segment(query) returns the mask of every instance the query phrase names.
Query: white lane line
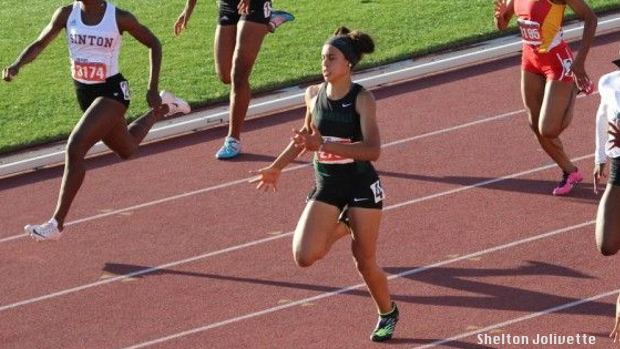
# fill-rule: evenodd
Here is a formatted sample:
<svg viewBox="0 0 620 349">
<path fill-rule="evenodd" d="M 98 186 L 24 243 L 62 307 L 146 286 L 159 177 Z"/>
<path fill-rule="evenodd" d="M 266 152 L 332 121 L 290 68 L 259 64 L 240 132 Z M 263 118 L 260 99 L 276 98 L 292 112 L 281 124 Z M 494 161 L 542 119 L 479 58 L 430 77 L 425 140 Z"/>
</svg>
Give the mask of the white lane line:
<svg viewBox="0 0 620 349">
<path fill-rule="evenodd" d="M 207 187 L 193 191 L 175 195 L 160 199 L 132 206 L 107 212 L 71 221 L 65 224 L 65 226 L 70 226 L 111 216 L 152 206 L 176 200 L 225 188 L 240 184 L 248 184 L 248 178 L 240 179 L 213 186 Z M 0 239 L 0 243 L 2 243 L 21 238 L 27 237 L 27 234 L 19 234 Z M 308 166 L 308 163 L 287 168 L 283 171 L 293 171 Z"/>
<path fill-rule="evenodd" d="M 136 271 L 128 274 L 122 275 L 75 287 L 52 293 L 38 297 L 29 299 L 6 305 L 0 307 L 0 312 L 38 302 L 62 296 L 92 288 L 115 282 L 130 278 L 134 278 L 138 276 L 177 266 L 206 258 L 233 251 L 257 245 L 284 237 L 293 233 L 287 233 L 289 234 L 275 236 L 253 241 L 240 245 L 199 255 L 176 261 L 160 265 L 156 267 L 148 268 Z"/>
<path fill-rule="evenodd" d="M 620 289 L 606 292 L 587 298 L 581 299 L 537 312 L 533 313 L 517 318 L 503 322 L 488 326 L 484 328 L 477 330 L 460 334 L 446 339 L 440 340 L 421 346 L 416 347 L 412 349 L 422 349 L 434 347 L 447 343 L 468 337 L 493 330 L 493 329 L 502 328 L 517 323 L 525 321 L 545 315 L 581 305 L 587 303 L 619 293 Z"/>
<path fill-rule="evenodd" d="M 216 185 L 181 194 L 175 195 L 160 199 L 128 207 L 87 217 L 66 223 L 65 226 L 69 226 L 103 218 L 160 204 L 184 198 L 234 186 L 240 184 L 247 183 L 248 178 L 245 178 Z M 481 124 L 520 114 L 526 111 L 522 109 L 478 120 L 439 130 L 390 142 L 382 145 L 383 149 L 409 142 L 462 129 Z M 0 244 L 29 236 L 23 233 L 0 239 Z M 283 172 L 288 172 L 311 166 L 311 163 L 291 167 L 285 168 Z M 579 95 L 577 98 L 588 97 L 585 95 Z M 590 95 L 598 94 L 598 91 L 596 91 Z"/>
<path fill-rule="evenodd" d="M 247 248 L 292 235 L 293 231 L 288 233 L 261 239 L 223 249 L 202 254 L 154 267 L 136 271 L 128 274 L 83 285 L 28 299 L 14 303 L 0 306 L 0 312 L 15 308 L 50 299 L 81 291 L 133 277 L 177 266 L 204 259 L 210 257 Z M 462 187 L 421 197 L 392 205 L 386 206 L 383 210 L 390 211 L 405 206 L 453 194 L 509 179 L 545 170 L 553 167 L 556 165 L 548 165 L 493 179 L 483 181 Z M 576 161 L 594 156 L 593 154 L 572 159 L 572 161 Z"/>
<path fill-rule="evenodd" d="M 156 339 L 125 347 L 122 349 L 135 349 L 142 348 L 179 338 L 209 330 L 245 320 L 265 315 L 296 306 L 309 302 L 313 302 L 357 289 L 365 287 L 365 283 L 361 283 L 356 285 L 343 288 L 330 292 L 323 293 L 318 295 L 251 313 L 184 331 Z M 422 267 L 411 269 L 398 274 L 389 275 L 388 280 L 391 280 L 422 272 L 434 268 L 480 256 L 494 252 L 499 251 L 568 232 L 574 232 L 581 228 L 589 226 L 596 222 L 594 220 L 582 223 L 541 234 L 483 250 L 455 258 L 450 259 Z"/>
</svg>

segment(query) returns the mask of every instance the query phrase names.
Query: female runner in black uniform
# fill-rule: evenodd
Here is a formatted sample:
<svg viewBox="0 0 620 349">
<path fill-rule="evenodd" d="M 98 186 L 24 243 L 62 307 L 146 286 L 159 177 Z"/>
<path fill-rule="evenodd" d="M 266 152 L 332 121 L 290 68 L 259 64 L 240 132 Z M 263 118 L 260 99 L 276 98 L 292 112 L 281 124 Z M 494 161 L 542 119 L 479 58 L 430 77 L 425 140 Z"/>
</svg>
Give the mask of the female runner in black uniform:
<svg viewBox="0 0 620 349">
<path fill-rule="evenodd" d="M 391 300 L 386 275 L 376 262 L 376 248 L 384 195 L 377 173 L 370 162 L 378 159 L 380 152 L 380 137 L 375 114 L 375 100 L 371 93 L 351 80 L 351 71 L 360 60 L 363 53 L 373 53 L 375 44 L 368 35 L 340 27 L 335 36 L 328 40 L 322 50 L 322 69 L 325 83 L 308 87 L 305 97 L 307 108 L 304 128 L 296 132 L 291 143 L 270 166 L 257 171 L 258 177 L 251 182 L 258 182 L 257 188 L 276 188 L 281 171 L 303 151 L 315 152 L 314 163 L 316 178 L 315 187 L 309 196 L 306 207 L 299 220 L 293 239 L 293 252 L 296 263 L 302 267 L 308 267 L 325 256 L 336 241 L 349 233 L 352 238 L 352 251 L 358 270 L 366 283 L 380 315 L 378 323 L 370 338 L 374 341 L 383 341 L 392 337 L 399 315 L 397 307 Z"/>
<path fill-rule="evenodd" d="M 57 9 L 48 25 L 34 42 L 28 46 L 16 61 L 10 67 L 3 69 L 3 80 L 10 82 L 25 64 L 32 62 L 57 36 L 62 29 L 66 29 L 74 82 L 78 101 L 84 114 L 70 135 L 66 149 L 65 168 L 56 209 L 51 219 L 42 225 L 25 225 L 25 231 L 37 240 L 56 240 L 60 238 L 69 209 L 83 181 L 85 174 L 84 158 L 89 149 L 98 141 L 102 141 L 123 159 L 130 157 L 156 121 L 165 115 L 178 112 L 189 113 L 189 105 L 168 92 L 157 93 L 161 58 L 161 48 L 159 40 L 129 12 L 118 9 L 104 0 L 79 0 L 70 5 Z M 128 126 L 124 117 L 130 101 L 129 84 L 118 71 L 118 58 L 122 32 L 128 32 L 141 43 L 150 49 L 150 59 L 151 65 L 149 86 L 146 98 L 151 110 Z"/>
</svg>

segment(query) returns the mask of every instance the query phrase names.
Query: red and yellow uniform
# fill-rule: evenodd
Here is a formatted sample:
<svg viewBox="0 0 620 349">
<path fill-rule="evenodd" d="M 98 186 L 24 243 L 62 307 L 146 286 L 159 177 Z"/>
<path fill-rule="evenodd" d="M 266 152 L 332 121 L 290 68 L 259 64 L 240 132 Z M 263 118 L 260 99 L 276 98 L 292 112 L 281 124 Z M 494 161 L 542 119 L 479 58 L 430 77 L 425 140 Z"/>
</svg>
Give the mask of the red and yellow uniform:
<svg viewBox="0 0 620 349">
<path fill-rule="evenodd" d="M 573 82 L 574 78 L 570 70 L 574 58 L 571 50 L 563 40 L 562 23 L 566 5 L 553 3 L 549 0 L 515 0 L 514 5 L 515 14 L 518 18 L 518 22 L 521 32 L 523 43 L 522 70 L 532 73 L 545 76 L 547 80 L 558 80 L 568 82 Z"/>
</svg>

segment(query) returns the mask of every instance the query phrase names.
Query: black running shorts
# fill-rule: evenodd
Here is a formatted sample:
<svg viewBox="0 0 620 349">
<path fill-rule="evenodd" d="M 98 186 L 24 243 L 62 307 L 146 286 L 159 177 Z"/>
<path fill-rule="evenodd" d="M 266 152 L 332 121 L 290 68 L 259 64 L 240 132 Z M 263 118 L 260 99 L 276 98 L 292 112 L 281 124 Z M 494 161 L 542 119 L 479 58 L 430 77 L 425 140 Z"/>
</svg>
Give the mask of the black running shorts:
<svg viewBox="0 0 620 349">
<path fill-rule="evenodd" d="M 125 78 L 120 73 L 106 79 L 107 82 L 95 84 L 85 84 L 74 80 L 77 98 L 82 111 L 86 111 L 95 100 L 99 97 L 104 97 L 116 100 L 124 105 L 128 108 L 130 103 L 130 95 L 129 84 Z"/>
<path fill-rule="evenodd" d="M 239 0 L 219 0 L 219 10 L 218 21 L 219 25 L 236 25 L 240 20 L 244 20 L 263 24 L 267 25 L 270 21 L 272 10 L 272 4 L 271 0 L 254 0 L 250 1 L 250 10 L 248 14 L 241 16 L 238 12 L 237 7 L 239 3 Z"/>
<path fill-rule="evenodd" d="M 612 158 L 609 163 L 610 164 L 609 173 L 609 183 L 616 186 L 620 186 L 620 158 Z"/>
<path fill-rule="evenodd" d="M 308 201 L 312 200 L 326 203 L 338 207 L 341 211 L 345 206 L 352 207 L 357 207 L 375 209 L 382 209 L 385 196 L 384 192 L 377 174 L 373 172 L 347 176 L 332 176 L 328 177 L 322 176 L 317 179 L 315 186 L 307 198 Z"/>
</svg>

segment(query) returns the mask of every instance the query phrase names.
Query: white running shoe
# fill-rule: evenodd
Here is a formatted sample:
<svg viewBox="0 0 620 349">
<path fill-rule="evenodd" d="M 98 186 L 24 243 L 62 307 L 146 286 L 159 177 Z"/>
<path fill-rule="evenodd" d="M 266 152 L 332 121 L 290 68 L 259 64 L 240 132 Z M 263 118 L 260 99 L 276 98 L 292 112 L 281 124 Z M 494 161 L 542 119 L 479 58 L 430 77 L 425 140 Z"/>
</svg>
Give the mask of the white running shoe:
<svg viewBox="0 0 620 349">
<path fill-rule="evenodd" d="M 169 106 L 169 111 L 166 116 L 172 115 L 177 113 L 188 114 L 191 110 L 190 106 L 187 102 L 182 99 L 175 96 L 171 93 L 167 91 L 161 91 L 160 96 L 162 100 L 162 104 L 165 104 Z"/>
<path fill-rule="evenodd" d="M 58 241 L 61 237 L 61 232 L 58 228 L 58 223 L 53 217 L 51 220 L 45 223 L 38 225 L 26 225 L 24 228 L 25 232 L 33 238 L 38 241 Z"/>
</svg>

